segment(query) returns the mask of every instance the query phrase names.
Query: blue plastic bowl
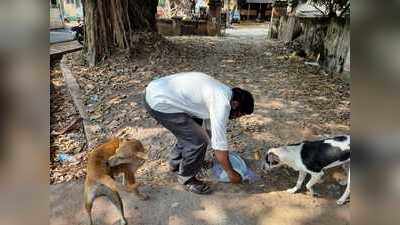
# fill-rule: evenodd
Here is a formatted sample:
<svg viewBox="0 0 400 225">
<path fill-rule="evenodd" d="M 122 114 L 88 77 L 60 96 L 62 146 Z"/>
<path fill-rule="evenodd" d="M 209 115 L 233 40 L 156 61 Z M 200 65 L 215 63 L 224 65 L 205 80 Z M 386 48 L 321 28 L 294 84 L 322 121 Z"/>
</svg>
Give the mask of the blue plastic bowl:
<svg viewBox="0 0 400 225">
<path fill-rule="evenodd" d="M 243 180 L 247 172 L 248 168 L 245 162 L 238 154 L 234 152 L 230 152 L 229 155 L 229 159 L 233 169 L 241 175 L 241 176 Z M 214 175 L 219 181 L 224 182 L 230 182 L 229 178 L 227 174 L 220 164 L 215 160 L 214 163 L 212 170 Z"/>
</svg>

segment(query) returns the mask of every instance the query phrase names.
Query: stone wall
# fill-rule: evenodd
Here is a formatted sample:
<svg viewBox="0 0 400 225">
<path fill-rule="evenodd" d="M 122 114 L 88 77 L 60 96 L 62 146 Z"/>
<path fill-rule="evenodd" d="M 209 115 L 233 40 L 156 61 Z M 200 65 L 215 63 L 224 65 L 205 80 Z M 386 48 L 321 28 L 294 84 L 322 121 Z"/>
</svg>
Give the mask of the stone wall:
<svg viewBox="0 0 400 225">
<path fill-rule="evenodd" d="M 278 39 L 286 43 L 290 42 L 297 38 L 301 29 L 300 22 L 296 17 L 290 16 L 281 16 L 280 19 L 278 29 Z"/>
<path fill-rule="evenodd" d="M 348 72 L 350 69 L 350 18 L 323 18 L 319 17 L 309 18 L 290 16 L 285 15 L 280 18 L 280 23 L 278 33 L 278 40 L 288 43 L 295 41 L 299 43 L 302 49 L 309 55 L 319 56 L 319 64 L 328 71 L 342 73 L 345 67 Z"/>
<path fill-rule="evenodd" d="M 326 58 L 322 62 L 322 66 L 330 71 L 339 72 L 343 72 L 344 66 L 348 57 L 348 64 L 350 64 L 350 54 L 349 56 L 350 48 L 350 20 L 345 20 L 333 19 L 328 26 L 326 35 L 324 41 L 324 54 L 322 55 Z M 348 65 L 346 69 L 350 70 L 350 65 Z"/>
<path fill-rule="evenodd" d="M 166 36 L 192 35 L 198 35 L 207 36 L 218 35 L 219 32 L 216 31 L 217 27 L 213 27 L 213 23 L 209 21 L 205 20 L 190 20 L 170 19 L 157 19 L 157 28 L 159 33 Z"/>
<path fill-rule="evenodd" d="M 284 15 L 286 14 L 286 9 L 287 5 L 274 5 L 272 9 L 268 32 L 267 34 L 267 38 L 272 39 L 277 39 L 278 37 L 279 31 L 278 33 L 280 22 L 280 18 Z"/>
<path fill-rule="evenodd" d="M 170 19 L 157 19 L 157 24 L 156 22 L 158 34 L 159 33 L 166 36 L 177 36 L 181 34 L 180 26 L 178 21 Z"/>
</svg>

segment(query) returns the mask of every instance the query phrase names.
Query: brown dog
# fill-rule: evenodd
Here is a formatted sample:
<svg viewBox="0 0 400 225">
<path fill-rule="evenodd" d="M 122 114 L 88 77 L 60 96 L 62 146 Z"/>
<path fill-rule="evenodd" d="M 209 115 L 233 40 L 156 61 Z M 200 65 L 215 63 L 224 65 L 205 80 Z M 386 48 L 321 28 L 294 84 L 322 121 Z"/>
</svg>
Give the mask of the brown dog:
<svg viewBox="0 0 400 225">
<path fill-rule="evenodd" d="M 99 146 L 93 151 L 89 153 L 88 157 L 87 172 L 84 190 L 84 195 L 85 207 L 89 216 L 90 224 L 92 225 L 93 223 L 91 212 L 94 200 L 98 197 L 105 196 L 112 202 L 118 210 L 121 218 L 120 223 L 122 225 L 126 225 L 127 223 L 124 214 L 123 205 L 119 194 L 118 194 L 116 181 L 113 179 L 121 173 L 124 175 L 123 181 L 126 191 L 134 193 L 139 199 L 144 200 L 149 199 L 146 195 L 139 193 L 137 189 L 139 184 L 135 182 L 135 172 L 143 163 L 146 157 L 142 143 L 135 139 L 127 139 L 113 138 L 106 143 Z"/>
</svg>

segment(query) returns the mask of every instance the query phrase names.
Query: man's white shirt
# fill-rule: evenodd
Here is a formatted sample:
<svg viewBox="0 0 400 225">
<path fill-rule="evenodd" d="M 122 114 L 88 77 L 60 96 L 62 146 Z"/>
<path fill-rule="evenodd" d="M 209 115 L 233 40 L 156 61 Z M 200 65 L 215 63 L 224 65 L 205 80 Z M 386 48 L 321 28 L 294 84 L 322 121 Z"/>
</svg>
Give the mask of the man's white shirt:
<svg viewBox="0 0 400 225">
<path fill-rule="evenodd" d="M 171 75 L 152 81 L 146 88 L 146 94 L 145 98 L 147 103 L 153 110 L 165 113 L 186 113 L 190 115 L 204 120 L 205 126 L 211 130 L 211 148 L 219 150 L 228 150 L 228 144 L 226 134 L 226 128 L 231 108 L 230 101 L 232 94 L 232 88 L 203 73 L 197 72 L 186 72 Z"/>
</svg>

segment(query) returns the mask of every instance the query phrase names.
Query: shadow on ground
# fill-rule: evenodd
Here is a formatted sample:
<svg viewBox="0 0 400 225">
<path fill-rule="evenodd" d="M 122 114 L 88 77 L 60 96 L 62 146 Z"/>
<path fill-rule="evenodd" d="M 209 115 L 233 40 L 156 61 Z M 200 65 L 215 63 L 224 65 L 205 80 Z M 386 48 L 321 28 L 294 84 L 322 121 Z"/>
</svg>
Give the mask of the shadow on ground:
<svg viewBox="0 0 400 225">
<path fill-rule="evenodd" d="M 301 225 L 305 224 L 334 225 L 349 224 L 348 206 L 340 207 L 336 206 L 334 201 L 321 200 L 317 201 L 313 198 L 302 194 L 293 195 L 282 192 L 251 194 L 242 192 L 228 193 L 217 191 L 211 195 L 201 196 L 184 191 L 181 186 L 151 186 L 141 187 L 142 191 L 150 195 L 151 199 L 147 201 L 141 201 L 128 193 L 120 191 L 129 225 L 186 225 L 190 224 L 201 225 L 248 225 L 257 224 Z M 50 225 L 88 224 L 88 219 L 83 206 L 83 181 L 78 181 L 50 186 Z M 102 197 L 95 201 L 93 212 L 95 219 L 95 224 L 118 224 L 118 213 L 109 202 Z"/>
</svg>

